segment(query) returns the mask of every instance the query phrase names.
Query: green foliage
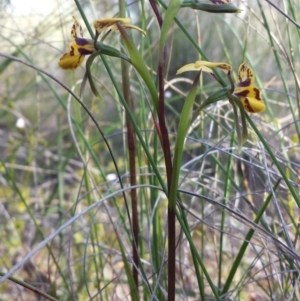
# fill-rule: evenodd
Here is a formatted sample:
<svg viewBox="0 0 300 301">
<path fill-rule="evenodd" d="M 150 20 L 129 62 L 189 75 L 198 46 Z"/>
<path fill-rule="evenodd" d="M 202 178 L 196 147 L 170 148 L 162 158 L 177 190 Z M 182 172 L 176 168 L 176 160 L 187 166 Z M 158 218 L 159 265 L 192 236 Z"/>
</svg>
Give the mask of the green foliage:
<svg viewBox="0 0 300 301">
<path fill-rule="evenodd" d="M 95 41 L 96 50 L 75 72 L 58 69 L 59 58 L 69 49 L 72 14 L 82 23 L 84 37 L 92 44 L 95 38 L 93 26 L 94 19 L 120 17 L 119 8 L 110 1 L 66 1 L 61 9 L 54 5 L 47 14 L 19 16 L 19 10 L 13 11 L 13 3 L 1 1 L 0 102 L 0 229 L 1 236 L 0 300 L 98 300 L 264 300 L 298 300 L 300 296 L 299 285 L 299 151 L 299 81 L 300 41 L 296 0 L 289 0 L 277 7 L 274 1 L 270 7 L 266 1 L 249 1 L 249 6 L 215 1 L 149 1 L 121 2 L 133 24 L 147 31 L 145 37 L 139 32 L 124 28 L 119 24 L 100 41 Z M 263 114 L 249 114 L 244 111 L 244 103 L 231 93 L 240 81 L 235 71 L 245 61 L 253 68 L 266 110 Z M 213 75 L 188 72 L 176 76 L 176 72 L 181 66 L 201 60 L 232 64 L 232 77 L 213 69 Z M 120 62 L 128 62 L 127 69 Z"/>
</svg>

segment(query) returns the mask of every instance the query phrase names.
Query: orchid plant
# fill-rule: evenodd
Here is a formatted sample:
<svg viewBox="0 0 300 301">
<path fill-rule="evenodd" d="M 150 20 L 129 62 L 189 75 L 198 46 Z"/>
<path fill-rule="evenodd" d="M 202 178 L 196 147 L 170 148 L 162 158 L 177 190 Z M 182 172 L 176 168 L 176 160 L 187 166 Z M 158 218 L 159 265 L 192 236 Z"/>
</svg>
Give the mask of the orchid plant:
<svg viewBox="0 0 300 301">
<path fill-rule="evenodd" d="M 174 155 L 172 160 L 167 128 L 165 123 L 164 106 L 164 54 L 167 32 L 180 7 L 188 7 L 212 13 L 237 13 L 241 11 L 227 0 L 208 0 L 204 1 L 186 0 L 183 1 L 171 1 L 170 6 L 175 5 L 166 14 L 165 23 L 162 22 L 162 18 L 159 14 L 158 10 L 154 9 L 161 29 L 161 34 L 159 50 L 158 79 L 158 89 L 153 78 L 153 74 L 149 70 L 139 52 L 127 34 L 126 29 L 134 29 L 146 35 L 145 31 L 131 23 L 130 18 L 108 18 L 95 21 L 93 25 L 96 33 L 94 39 L 83 38 L 83 32 L 81 26 L 75 17 L 71 32 L 71 39 L 70 50 L 60 58 L 58 65 L 63 69 L 70 70 L 75 70 L 82 64 L 86 55 L 90 55 L 87 61 L 86 68 L 92 91 L 98 96 L 92 76 L 90 68 L 94 58 L 100 54 L 117 57 L 127 61 L 132 65 L 143 80 L 148 89 L 152 103 L 153 124 L 159 137 L 166 161 L 167 186 L 157 170 L 155 163 L 141 136 L 127 104 L 119 93 L 120 99 L 148 158 L 152 169 L 156 171 L 158 181 L 164 191 L 168 198 L 168 231 L 170 236 L 169 241 L 169 260 L 168 273 L 169 283 L 168 292 L 170 300 L 174 300 L 175 284 L 174 272 L 175 262 L 175 217 L 179 176 L 185 138 L 190 124 L 194 100 L 196 96 L 198 80 L 202 72 L 209 72 L 218 82 L 218 78 L 214 73 L 213 68 L 218 68 L 226 73 L 230 83 L 227 87 L 222 88 L 207 98 L 198 109 L 202 110 L 208 105 L 227 98 L 233 107 L 236 124 L 239 123 L 236 106 L 240 109 L 243 133 L 241 136 L 238 125 L 237 128 L 239 149 L 246 140 L 247 134 L 245 111 L 251 113 L 262 113 L 265 109 L 265 105 L 260 95 L 260 90 L 254 83 L 255 78 L 254 73 L 248 63 L 241 64 L 238 71 L 238 81 L 234 82 L 231 73 L 232 69 L 231 65 L 221 62 L 198 61 L 185 65 L 177 71 L 177 75 L 189 71 L 199 71 L 185 101 L 180 118 L 174 150 Z M 120 33 L 124 45 L 127 50 L 127 54 L 103 43 L 106 37 L 111 33 L 116 31 Z M 152 6 L 155 7 L 155 1 L 150 1 Z M 218 297 L 218 292 L 214 290 L 214 295 Z M 138 267 L 138 261 L 135 261 L 135 266 Z M 209 275 L 205 274 L 205 278 L 209 279 Z M 136 277 L 136 287 L 138 287 L 138 282 Z"/>
</svg>

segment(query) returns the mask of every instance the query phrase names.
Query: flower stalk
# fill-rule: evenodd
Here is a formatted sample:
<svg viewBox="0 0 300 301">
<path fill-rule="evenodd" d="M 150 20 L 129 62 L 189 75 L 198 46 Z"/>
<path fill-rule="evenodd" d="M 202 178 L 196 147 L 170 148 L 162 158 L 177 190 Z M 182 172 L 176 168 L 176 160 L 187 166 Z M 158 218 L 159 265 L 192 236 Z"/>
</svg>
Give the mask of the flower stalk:
<svg viewBox="0 0 300 301">
<path fill-rule="evenodd" d="M 133 188 L 130 191 L 131 201 L 131 209 L 132 237 L 133 235 L 132 244 L 132 254 L 133 260 L 132 271 L 134 283 L 138 294 L 138 283 L 139 255 L 139 228 L 138 207 L 137 192 L 136 188 Z M 136 152 L 135 137 L 133 127 L 128 115 L 127 113 L 126 116 L 127 138 L 127 143 L 129 159 L 129 164 L 130 184 L 132 187 L 136 187 L 137 182 L 136 167 Z M 129 71 L 129 64 L 125 61 L 121 59 L 122 85 L 124 98 L 129 108 L 129 109 L 133 111 L 133 106 L 130 86 Z M 121 20 L 116 22 L 124 28 L 132 28 L 140 30 L 139 28 L 131 25 L 128 27 L 130 22 L 130 18 L 116 18 Z M 119 0 L 119 8 L 121 17 L 125 16 L 125 4 L 126 4 L 124 0 Z M 113 30 L 118 30 L 116 23 L 109 28 L 105 28 L 109 32 Z M 97 21 L 93 24 L 98 34 L 100 25 Z M 141 31 L 145 34 L 141 29 Z"/>
</svg>

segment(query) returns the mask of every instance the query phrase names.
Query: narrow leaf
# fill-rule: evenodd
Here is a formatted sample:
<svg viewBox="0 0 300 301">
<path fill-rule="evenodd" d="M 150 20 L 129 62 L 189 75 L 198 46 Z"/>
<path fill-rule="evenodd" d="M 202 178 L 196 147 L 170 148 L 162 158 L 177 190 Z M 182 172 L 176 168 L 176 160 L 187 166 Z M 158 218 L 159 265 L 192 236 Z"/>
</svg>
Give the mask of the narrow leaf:
<svg viewBox="0 0 300 301">
<path fill-rule="evenodd" d="M 201 70 L 197 75 L 194 81 L 190 91 L 185 101 L 182 112 L 180 118 L 176 140 L 175 145 L 174 155 L 173 162 L 173 171 L 172 176 L 171 187 L 169 197 L 169 207 L 175 208 L 179 178 L 184 143 L 187 132 L 192 119 L 192 110 L 197 90 L 197 85 L 201 72 Z"/>
<path fill-rule="evenodd" d="M 125 47 L 126 47 L 130 57 L 130 61 L 144 81 L 151 95 L 153 104 L 155 108 L 156 112 L 158 112 L 158 95 L 157 90 L 152 77 L 147 67 L 146 66 L 142 57 L 128 35 L 123 27 L 118 23 L 116 24 L 118 28 L 118 29 L 122 36 Z"/>
<path fill-rule="evenodd" d="M 159 47 L 159 62 L 160 62 L 162 57 L 168 32 L 170 28 L 177 13 L 181 6 L 182 0 L 171 0 L 166 12 L 161 30 L 161 33 Z"/>
</svg>

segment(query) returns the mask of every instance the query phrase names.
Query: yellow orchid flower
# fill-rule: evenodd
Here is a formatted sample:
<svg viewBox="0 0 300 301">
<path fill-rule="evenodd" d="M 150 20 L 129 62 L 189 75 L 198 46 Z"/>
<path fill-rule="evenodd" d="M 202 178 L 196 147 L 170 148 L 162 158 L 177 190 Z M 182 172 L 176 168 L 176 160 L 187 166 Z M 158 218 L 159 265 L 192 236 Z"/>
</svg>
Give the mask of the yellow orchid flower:
<svg viewBox="0 0 300 301">
<path fill-rule="evenodd" d="M 213 73 L 212 69 L 210 68 L 215 68 L 215 67 L 219 68 L 225 72 L 227 71 L 227 72 L 231 70 L 232 68 L 230 65 L 222 62 L 218 62 L 200 61 L 195 61 L 197 62 L 185 65 L 178 70 L 176 74 L 180 74 L 184 72 L 191 71 L 200 71 L 200 70 L 204 72 Z"/>
<path fill-rule="evenodd" d="M 234 95 L 239 98 L 243 105 L 246 111 L 253 113 L 262 113 L 265 109 L 265 105 L 263 101 L 260 96 L 260 92 L 259 88 L 253 85 L 255 78 L 254 72 L 248 64 L 249 63 L 244 63 L 240 65 L 238 72 L 238 82 L 235 87 L 233 94 Z"/>
<path fill-rule="evenodd" d="M 70 51 L 61 57 L 58 63 L 59 67 L 66 70 L 74 70 L 79 67 L 82 63 L 84 59 L 85 55 L 90 55 L 95 51 L 94 44 L 94 40 L 83 39 L 83 32 L 81 26 L 73 15 L 74 23 L 71 32 L 71 38 L 72 42 L 70 45 Z"/>
<path fill-rule="evenodd" d="M 63 55 L 60 59 L 58 63 L 59 67 L 66 70 L 74 70 L 80 66 L 83 62 L 86 55 L 89 55 L 96 51 L 95 46 L 95 41 L 90 39 L 83 38 L 83 32 L 81 26 L 73 15 L 74 23 L 71 32 L 71 38 L 70 51 Z M 116 23 L 120 23 L 124 28 L 135 29 L 141 31 L 145 35 L 147 34 L 141 29 L 129 23 L 131 22 L 130 18 L 112 18 L 110 19 L 105 19 L 99 20 L 94 23 L 94 26 L 99 36 L 100 32 L 106 31 L 105 36 L 110 32 L 118 30 Z M 115 56 L 125 59 L 120 52 L 113 48 L 100 42 L 97 42 L 98 48 L 101 49 L 102 53 L 108 55 Z"/>
<path fill-rule="evenodd" d="M 234 90 L 232 94 L 238 98 L 241 102 L 245 110 L 250 113 L 262 113 L 265 109 L 265 105 L 263 101 L 260 96 L 260 91 L 257 86 L 253 85 L 255 78 L 253 71 L 247 63 L 244 63 L 240 65 L 238 72 L 238 83 L 235 84 Z M 231 70 L 231 66 L 228 64 L 220 62 L 197 61 L 194 63 L 188 64 L 179 69 L 176 74 L 179 74 L 188 71 L 200 71 L 207 72 L 213 74 L 212 68 L 219 68 L 225 72 L 229 73 Z"/>
<path fill-rule="evenodd" d="M 141 32 L 146 36 L 146 32 L 140 28 L 131 24 L 131 19 L 129 18 L 103 18 L 105 19 L 101 19 L 94 22 L 94 27 L 99 35 L 101 33 L 105 31 L 111 32 L 109 31 L 117 31 L 118 29 L 116 25 L 116 23 L 118 23 L 123 27 L 126 29 L 133 29 L 137 30 Z"/>
</svg>

